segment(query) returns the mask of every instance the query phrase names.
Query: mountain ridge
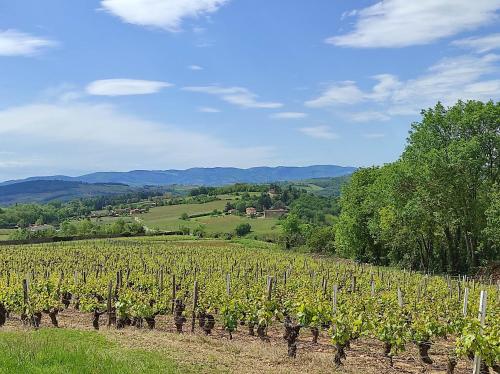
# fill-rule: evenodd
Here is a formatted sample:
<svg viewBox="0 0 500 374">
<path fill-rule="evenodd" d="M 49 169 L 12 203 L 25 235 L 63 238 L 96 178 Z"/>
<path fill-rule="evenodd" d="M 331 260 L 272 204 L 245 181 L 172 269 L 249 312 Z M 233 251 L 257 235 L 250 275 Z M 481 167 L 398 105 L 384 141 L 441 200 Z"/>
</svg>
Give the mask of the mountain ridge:
<svg viewBox="0 0 500 374">
<path fill-rule="evenodd" d="M 186 169 L 146 170 L 135 170 L 124 172 L 96 172 L 73 177 L 64 175 L 42 176 L 37 176 L 16 180 L 11 180 L 0 183 L 0 187 L 24 182 L 42 180 L 55 180 L 71 182 L 96 183 L 117 183 L 131 186 L 166 185 L 178 184 L 183 185 L 198 185 L 215 186 L 236 183 L 266 183 L 284 181 L 291 181 L 314 178 L 334 177 L 351 174 L 358 168 L 348 166 L 328 165 L 312 165 L 310 166 L 280 166 L 274 167 L 264 166 L 248 168 L 224 167 L 218 167 L 204 168 L 198 167 Z"/>
</svg>

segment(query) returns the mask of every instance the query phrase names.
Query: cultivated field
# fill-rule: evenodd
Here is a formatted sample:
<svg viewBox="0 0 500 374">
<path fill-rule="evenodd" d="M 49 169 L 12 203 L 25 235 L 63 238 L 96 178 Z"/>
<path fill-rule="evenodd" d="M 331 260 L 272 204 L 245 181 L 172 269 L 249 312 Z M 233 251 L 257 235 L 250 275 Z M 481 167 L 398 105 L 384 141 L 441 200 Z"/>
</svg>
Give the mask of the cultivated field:
<svg viewBox="0 0 500 374">
<path fill-rule="evenodd" d="M 479 351 L 491 366 L 499 356 L 498 338 L 500 306 L 496 287 L 480 284 L 464 279 L 448 279 L 300 254 L 281 251 L 273 245 L 247 239 L 236 241 L 145 237 L 137 238 L 0 247 L 0 321 L 9 314 L 0 330 L 0 355 L 12 372 L 19 372 L 22 367 L 48 367 L 44 372 L 61 372 L 81 361 L 91 373 L 112 372 L 160 372 L 319 373 L 418 373 L 423 372 L 444 373 L 451 358 L 457 362 L 455 373 L 469 373 L 472 365 L 467 356 Z M 488 291 L 487 314 L 482 333 L 476 320 L 480 290 Z M 76 355 L 69 355 L 63 347 L 75 347 Z M 68 333 L 48 327 L 54 324 Z M 110 370 L 100 365 L 101 361 L 109 364 Z M 463 316 L 464 299 L 468 308 Z M 455 347 L 460 355 L 455 358 Z"/>
</svg>

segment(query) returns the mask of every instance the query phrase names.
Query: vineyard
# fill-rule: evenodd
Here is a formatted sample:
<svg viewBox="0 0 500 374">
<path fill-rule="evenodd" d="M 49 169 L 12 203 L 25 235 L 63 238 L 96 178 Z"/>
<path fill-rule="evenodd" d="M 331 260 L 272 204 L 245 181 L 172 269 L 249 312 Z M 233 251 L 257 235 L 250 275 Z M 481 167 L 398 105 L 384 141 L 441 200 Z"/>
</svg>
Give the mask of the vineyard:
<svg viewBox="0 0 500 374">
<path fill-rule="evenodd" d="M 237 345 L 238 339 L 280 348 L 284 360 L 299 360 L 310 351 L 318 351 L 329 357 L 332 372 L 353 364 L 353 347 L 366 345 L 383 372 L 409 372 L 436 371 L 452 373 L 477 373 L 500 372 L 500 291 L 491 279 L 476 280 L 465 277 L 439 277 L 401 270 L 338 261 L 330 258 L 281 251 L 270 245 L 249 240 L 240 242 L 146 238 L 98 240 L 0 248 L 0 331 L 7 326 L 33 328 L 54 326 L 68 327 L 60 322 L 68 315 L 77 315 L 84 327 L 99 330 L 153 330 L 157 336 L 168 331 L 186 335 L 195 334 L 227 340 Z M 441 347 L 439 359 L 433 354 L 435 346 Z"/>
</svg>

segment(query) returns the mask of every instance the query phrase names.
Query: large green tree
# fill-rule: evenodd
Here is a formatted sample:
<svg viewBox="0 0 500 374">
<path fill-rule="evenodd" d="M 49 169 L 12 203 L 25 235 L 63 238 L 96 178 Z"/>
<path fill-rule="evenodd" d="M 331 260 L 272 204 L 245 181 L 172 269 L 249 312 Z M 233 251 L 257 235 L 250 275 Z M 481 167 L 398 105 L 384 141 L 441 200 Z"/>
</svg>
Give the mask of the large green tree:
<svg viewBox="0 0 500 374">
<path fill-rule="evenodd" d="M 500 173 L 500 104 L 491 102 L 461 101 L 448 109 L 439 103 L 435 107 L 422 112 L 422 120 L 413 124 L 405 150 L 398 161 L 379 168 L 362 169 L 356 172 L 344 190 L 341 200 L 342 211 L 336 229 L 336 244 L 338 252 L 356 259 L 378 263 L 397 263 L 401 265 L 424 270 L 447 271 L 456 273 L 468 271 L 473 268 L 499 258 L 498 186 Z"/>
</svg>

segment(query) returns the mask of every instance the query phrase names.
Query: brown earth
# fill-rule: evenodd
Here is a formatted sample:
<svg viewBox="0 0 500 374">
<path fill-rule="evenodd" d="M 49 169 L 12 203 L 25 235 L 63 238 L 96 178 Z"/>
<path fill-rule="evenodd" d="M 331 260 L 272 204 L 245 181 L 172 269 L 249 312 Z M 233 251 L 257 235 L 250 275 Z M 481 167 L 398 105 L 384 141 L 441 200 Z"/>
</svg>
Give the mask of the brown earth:
<svg viewBox="0 0 500 374">
<path fill-rule="evenodd" d="M 361 339 L 353 343 L 347 352 L 347 358 L 340 368 L 336 369 L 332 361 L 335 351 L 326 334 L 322 332 L 317 345 L 311 342 L 312 336 L 308 329 L 301 330 L 298 342 L 297 359 L 287 358 L 287 348 L 279 325 L 273 326 L 268 332 L 271 341 L 264 342 L 255 337 L 249 336 L 245 326 L 234 332 L 232 341 L 218 323 L 211 336 L 205 336 L 197 325 L 194 334 L 189 332 L 191 327 L 191 318 L 184 326 L 185 334 L 176 334 L 172 316 L 158 316 L 155 329 L 128 327 L 118 330 L 113 327 L 107 328 L 107 319 L 105 315 L 101 317 L 101 329 L 97 332 L 125 347 L 159 351 L 174 359 L 180 366 L 197 373 L 357 373 L 373 374 L 398 373 L 446 373 L 447 353 L 453 346 L 453 341 L 440 340 L 431 345 L 430 356 L 434 362 L 431 366 L 423 364 L 419 361 L 417 349 L 413 344 L 409 344 L 406 351 L 396 356 L 392 368 L 387 358 L 383 358 L 383 344 L 373 339 Z M 70 307 L 59 314 L 58 319 L 61 328 L 92 330 L 91 315 L 76 311 Z M 10 316 L 3 330 L 25 329 L 17 316 Z M 457 374 L 472 373 L 472 364 L 464 360 L 460 360 L 455 370 Z M 50 322 L 48 316 L 44 314 L 41 327 L 50 327 Z"/>
</svg>

